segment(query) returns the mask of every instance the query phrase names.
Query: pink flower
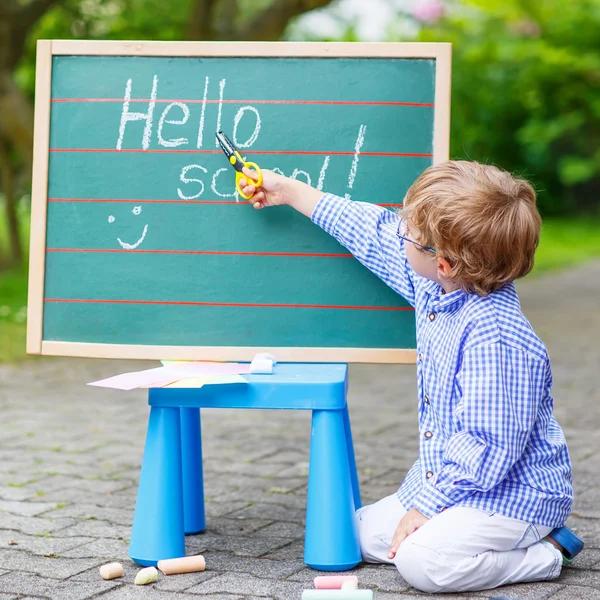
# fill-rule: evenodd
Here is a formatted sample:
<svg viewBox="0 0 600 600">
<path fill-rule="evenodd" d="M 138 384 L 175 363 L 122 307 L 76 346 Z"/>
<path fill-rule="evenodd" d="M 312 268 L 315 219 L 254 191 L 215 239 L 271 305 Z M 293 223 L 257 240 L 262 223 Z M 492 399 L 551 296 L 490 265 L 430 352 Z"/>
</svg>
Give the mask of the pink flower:
<svg viewBox="0 0 600 600">
<path fill-rule="evenodd" d="M 411 12 L 413 17 L 419 21 L 425 23 L 434 23 L 440 19 L 444 14 L 445 9 L 442 3 L 438 0 L 421 0 L 412 6 Z"/>
</svg>

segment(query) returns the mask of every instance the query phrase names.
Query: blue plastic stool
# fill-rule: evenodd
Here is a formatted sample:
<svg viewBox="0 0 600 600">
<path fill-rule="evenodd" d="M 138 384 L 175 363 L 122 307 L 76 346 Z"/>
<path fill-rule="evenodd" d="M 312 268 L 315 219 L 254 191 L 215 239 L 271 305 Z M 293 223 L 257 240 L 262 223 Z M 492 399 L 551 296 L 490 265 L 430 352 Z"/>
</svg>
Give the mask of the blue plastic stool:
<svg viewBox="0 0 600 600">
<path fill-rule="evenodd" d="M 361 556 L 354 514 L 361 504 L 352 438 L 346 400 L 347 384 L 347 364 L 277 364 L 272 375 L 247 375 L 249 384 L 206 385 L 199 389 L 167 388 L 150 389 L 149 396 L 150 413 L 129 551 L 130 558 L 140 565 L 156 565 L 158 560 L 185 556 L 185 535 L 205 530 L 200 415 L 200 408 L 235 408 L 312 410 L 312 419 L 306 521 L 304 562 L 315 570 L 342 571 L 355 567 L 361 560 Z"/>
</svg>

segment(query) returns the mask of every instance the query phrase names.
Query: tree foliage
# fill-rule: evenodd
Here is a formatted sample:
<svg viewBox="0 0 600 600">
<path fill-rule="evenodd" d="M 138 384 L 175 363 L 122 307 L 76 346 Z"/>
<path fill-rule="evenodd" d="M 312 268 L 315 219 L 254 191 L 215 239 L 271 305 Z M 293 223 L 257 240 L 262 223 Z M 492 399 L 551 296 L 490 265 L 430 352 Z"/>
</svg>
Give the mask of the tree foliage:
<svg viewBox="0 0 600 600">
<path fill-rule="evenodd" d="M 572 211 L 598 213 L 600 203 L 600 0 L 543 0 L 468 0 L 448 11 L 445 18 L 421 30 L 418 39 L 425 41 L 449 41 L 453 43 L 451 155 L 492 162 L 530 178 L 537 184 L 543 214 L 564 214 Z"/>
<path fill-rule="evenodd" d="M 17 214 L 17 198 L 28 188 L 32 163 L 33 129 L 32 109 L 35 71 L 35 45 L 37 39 L 71 39 L 188 40 L 277 40 L 281 38 L 288 24 L 294 17 L 329 4 L 332 0 L 16 0 L 0 0 L 0 190 L 3 194 L 9 232 L 10 248 L 9 258 L 0 256 L 0 268 L 6 263 L 19 261 L 23 253 L 18 231 Z"/>
</svg>

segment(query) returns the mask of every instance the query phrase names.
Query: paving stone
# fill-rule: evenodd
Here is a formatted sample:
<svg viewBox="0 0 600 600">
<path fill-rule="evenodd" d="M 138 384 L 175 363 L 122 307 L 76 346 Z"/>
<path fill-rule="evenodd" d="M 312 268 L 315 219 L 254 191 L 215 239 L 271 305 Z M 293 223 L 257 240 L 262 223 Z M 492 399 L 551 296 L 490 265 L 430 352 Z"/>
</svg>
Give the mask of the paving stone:
<svg viewBox="0 0 600 600">
<path fill-rule="evenodd" d="M 303 510 L 288 507 L 277 504 L 256 503 L 241 509 L 230 515 L 235 518 L 268 518 L 278 521 L 302 521 L 306 515 Z"/>
<path fill-rule="evenodd" d="M 585 586 L 594 587 L 600 590 L 600 571 L 564 568 L 561 572 L 561 575 L 556 581 L 561 584 L 580 586 Z"/>
<path fill-rule="evenodd" d="M 262 537 L 275 537 L 291 539 L 300 539 L 304 540 L 305 534 L 305 527 L 298 523 L 280 521 L 274 522 L 254 532 L 253 536 Z"/>
<path fill-rule="evenodd" d="M 9 486 L 0 487 L 0 499 L 4 501 L 22 501 L 31 499 L 35 497 L 37 490 L 33 487 L 7 487 Z"/>
<path fill-rule="evenodd" d="M 248 535 L 260 530 L 264 530 L 265 526 L 271 525 L 274 521 L 265 519 L 233 518 L 221 518 L 219 519 L 210 519 L 207 525 L 207 532 L 219 535 Z M 278 536 L 282 538 L 287 536 Z"/>
<path fill-rule="evenodd" d="M 19 597 L 20 596 L 8 593 L 0 593 L 0 600 L 17 600 Z"/>
<path fill-rule="evenodd" d="M 549 597 L 550 600 L 600 600 L 600 590 L 587 587 L 572 586 L 570 585 L 564 587 Z"/>
<path fill-rule="evenodd" d="M 5 501 L 0 501 L 0 513 L 4 512 L 24 516 L 37 516 L 55 507 L 55 503 L 43 502 L 33 503 L 29 502 Z"/>
<path fill-rule="evenodd" d="M 296 560 L 302 562 L 304 554 L 304 538 L 290 543 L 275 550 L 262 555 L 265 558 L 277 560 L 277 559 L 286 560 Z"/>
<path fill-rule="evenodd" d="M 232 573 L 220 575 L 187 590 L 187 594 L 213 594 L 218 593 L 237 594 L 244 595 L 248 594 L 271 597 L 277 600 L 289 600 L 295 598 L 300 598 L 304 588 L 302 584 L 298 583 L 283 581 L 275 581 L 271 579 L 265 579 L 246 574 Z"/>
<path fill-rule="evenodd" d="M 66 528 L 77 522 L 73 519 L 67 518 L 58 518 L 54 519 L 39 517 L 23 517 L 4 513 L 0 521 L 0 527 L 3 529 L 20 531 L 23 533 L 31 535 L 44 535 L 49 534 L 56 535 L 57 532 Z"/>
<path fill-rule="evenodd" d="M 507 596 L 516 600 L 544 600 L 548 598 L 554 593 L 564 587 L 557 583 L 558 579 L 551 582 L 541 582 L 522 584 L 518 584 L 503 586 L 490 591 L 475 592 L 466 595 L 481 598 L 488 598 L 491 596 Z"/>
<path fill-rule="evenodd" d="M 250 536 L 249 537 L 223 536 L 215 535 L 207 532 L 202 534 L 191 536 L 186 536 L 186 553 L 198 554 L 203 553 L 208 550 L 217 551 L 227 551 L 239 556 L 258 557 L 289 544 L 292 540 L 284 538 L 270 538 Z"/>
<path fill-rule="evenodd" d="M 182 592 L 170 592 L 157 590 L 153 584 L 143 586 L 127 585 L 123 585 L 106 593 L 101 596 L 102 600 L 171 600 L 198 600 L 198 595 L 194 595 Z M 240 600 L 239 596 L 230 597 L 225 600 Z M 215 600 L 211 595 L 210 600 Z"/>
<path fill-rule="evenodd" d="M 79 520 L 104 520 L 112 523 L 130 527 L 133 521 L 134 512 L 133 508 L 129 509 L 101 506 L 90 504 L 75 504 L 66 507 L 47 511 L 45 516 L 52 517 L 72 517 Z M 53 503 L 52 508 L 54 509 L 56 505 Z"/>
<path fill-rule="evenodd" d="M 28 573 L 17 573 L 13 572 L 0 577 L 0 592 L 47 598 L 51 600 L 84 600 L 95 597 L 105 591 L 110 590 L 118 585 L 114 582 L 101 580 L 93 583 L 78 582 L 75 586 L 71 582 L 42 577 Z"/>
<path fill-rule="evenodd" d="M 569 568 L 572 569 L 585 569 L 583 570 L 593 569 L 597 570 L 600 569 L 600 549 L 594 549 L 584 548 L 580 554 L 579 553 Z"/>
<path fill-rule="evenodd" d="M 98 559 L 67 559 L 41 556 L 18 550 L 12 549 L 0 549 L 0 563 L 7 569 L 12 571 L 29 572 L 38 574 L 44 577 L 48 577 L 58 579 L 64 579 L 84 570 L 98 563 Z"/>
<path fill-rule="evenodd" d="M 204 553 L 206 561 L 207 567 L 211 571 L 230 573 L 248 573 L 255 576 L 272 579 L 284 579 L 297 572 L 303 567 L 295 561 L 271 560 L 264 559 L 243 557 L 221 552 L 208 551 Z"/>
<path fill-rule="evenodd" d="M 212 570 L 213 567 L 211 561 L 210 568 L 211 570 L 197 573 L 180 574 L 169 576 L 164 576 L 161 574 L 159 579 L 154 586 L 158 589 L 166 591 L 183 591 L 187 590 L 219 575 L 219 573 Z"/>
<path fill-rule="evenodd" d="M 48 536 L 34 536 L 23 534 L 22 532 L 11 530 L 0 530 L 0 549 L 11 549 L 24 551 L 39 555 L 50 554 L 57 554 L 64 556 L 64 552 L 90 542 L 92 538 L 81 537 L 63 538 L 59 538 Z M 17 542 L 14 545 L 8 542 Z"/>
<path fill-rule="evenodd" d="M 89 542 L 77 546 L 61 553 L 61 557 L 70 558 L 97 558 L 106 562 L 125 561 L 129 560 L 128 551 L 128 543 L 124 540 L 101 538 L 100 539 L 86 538 Z"/>
<path fill-rule="evenodd" d="M 99 520 L 81 520 L 73 525 L 55 532 L 55 537 L 79 537 L 116 538 L 129 539 L 131 531 L 131 527 L 127 527 L 111 523 L 107 521 Z"/>
</svg>

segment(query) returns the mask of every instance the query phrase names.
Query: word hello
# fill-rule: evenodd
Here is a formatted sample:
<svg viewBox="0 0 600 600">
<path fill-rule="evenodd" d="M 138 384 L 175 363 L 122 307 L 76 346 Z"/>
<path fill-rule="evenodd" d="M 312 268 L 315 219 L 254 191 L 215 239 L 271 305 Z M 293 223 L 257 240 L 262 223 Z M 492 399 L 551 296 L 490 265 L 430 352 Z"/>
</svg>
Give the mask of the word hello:
<svg viewBox="0 0 600 600">
<path fill-rule="evenodd" d="M 141 149 L 149 150 L 155 129 L 155 117 L 159 116 L 156 128 L 156 138 L 158 145 L 167 148 L 188 147 L 193 143 L 197 149 L 202 149 L 205 142 L 206 114 L 210 84 L 209 76 L 205 77 L 205 81 L 202 102 L 193 106 L 199 106 L 198 126 L 194 141 L 187 137 L 167 137 L 165 133 L 165 125 L 180 127 L 188 124 L 191 115 L 190 107 L 185 102 L 175 101 L 168 103 L 160 113 L 156 109 L 159 80 L 154 74 L 147 110 L 143 113 L 130 110 L 132 86 L 132 79 L 127 80 L 122 108 L 116 149 L 121 151 L 128 123 L 135 121 L 145 121 L 141 142 Z M 182 166 L 179 179 L 182 185 L 176 188 L 179 198 L 185 200 L 193 200 L 201 197 L 205 191 L 205 180 L 210 181 L 210 188 L 215 195 L 222 198 L 233 198 L 239 202 L 239 196 L 235 186 L 231 187 L 233 178 L 226 176 L 227 184 L 219 181 L 222 174 L 230 170 L 230 167 L 222 167 L 211 173 L 201 164 L 195 163 Z M 225 125 L 225 129 L 232 132 L 233 141 L 239 149 L 249 149 L 256 143 L 260 135 L 262 120 L 258 109 L 250 104 L 239 107 L 229 128 Z M 365 137 L 367 126 L 361 123 L 358 131 L 354 149 L 354 156 L 348 178 L 348 190 L 353 188 L 357 173 L 360 153 Z M 219 82 L 219 99 L 217 105 L 217 116 L 215 126 L 210 132 L 222 129 L 222 108 L 227 80 L 222 78 Z M 331 156 L 325 155 L 316 180 L 316 189 L 323 190 Z M 239 128 L 242 120 L 253 119 L 252 133 L 245 139 L 239 139 Z M 313 186 L 314 177 L 306 171 L 295 168 L 289 176 L 294 179 L 301 178 L 309 184 Z M 273 171 L 284 174 L 280 168 L 274 166 Z M 219 147 L 213 135 L 209 137 Z"/>
</svg>

